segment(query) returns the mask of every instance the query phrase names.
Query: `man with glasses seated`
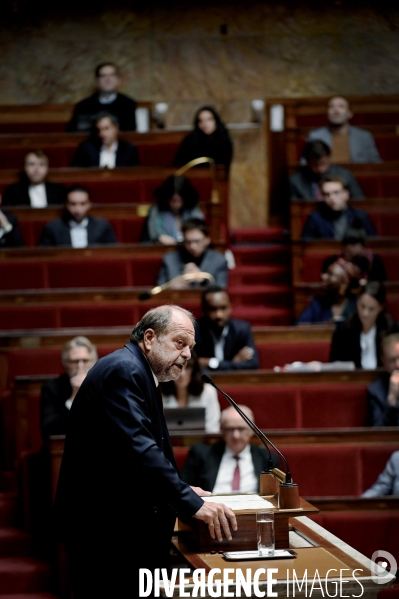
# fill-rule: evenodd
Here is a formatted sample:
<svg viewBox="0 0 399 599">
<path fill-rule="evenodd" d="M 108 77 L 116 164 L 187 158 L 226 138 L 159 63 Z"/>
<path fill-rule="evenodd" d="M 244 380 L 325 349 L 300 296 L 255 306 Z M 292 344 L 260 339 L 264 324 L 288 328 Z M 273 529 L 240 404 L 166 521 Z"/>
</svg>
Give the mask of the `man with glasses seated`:
<svg viewBox="0 0 399 599">
<path fill-rule="evenodd" d="M 45 439 L 52 435 L 62 435 L 66 433 L 66 428 L 70 410 L 74 399 L 79 389 L 85 378 L 87 373 L 96 362 L 98 358 L 96 347 L 85 336 L 76 336 L 65 344 L 62 350 L 61 360 L 65 370 L 63 374 L 56 378 L 48 381 L 43 385 L 40 404 L 40 413 L 42 437 Z"/>
<path fill-rule="evenodd" d="M 233 407 L 229 407 L 221 412 L 220 427 L 223 439 L 213 444 L 196 444 L 191 448 L 181 474 L 182 479 L 191 486 L 200 486 L 205 490 L 210 491 L 214 494 L 229 494 L 246 493 L 259 491 L 259 481 L 260 473 L 268 467 L 269 453 L 259 446 L 250 443 L 253 433 L 251 429 Z M 251 409 L 244 405 L 240 405 L 241 410 L 254 422 L 254 416 Z M 277 455 L 272 452 L 273 467 L 279 467 L 279 461 Z"/>
</svg>

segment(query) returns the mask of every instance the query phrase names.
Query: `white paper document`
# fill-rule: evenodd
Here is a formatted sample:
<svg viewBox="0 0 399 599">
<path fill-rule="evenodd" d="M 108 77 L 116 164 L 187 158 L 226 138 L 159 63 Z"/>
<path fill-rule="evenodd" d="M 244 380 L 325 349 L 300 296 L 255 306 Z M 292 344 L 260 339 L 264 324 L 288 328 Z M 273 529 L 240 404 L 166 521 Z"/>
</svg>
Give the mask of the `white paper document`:
<svg viewBox="0 0 399 599">
<path fill-rule="evenodd" d="M 272 509 L 276 508 L 272 503 L 255 494 L 251 495 L 215 495 L 201 498 L 205 501 L 221 503 L 235 511 L 240 510 L 251 510 Z"/>
</svg>

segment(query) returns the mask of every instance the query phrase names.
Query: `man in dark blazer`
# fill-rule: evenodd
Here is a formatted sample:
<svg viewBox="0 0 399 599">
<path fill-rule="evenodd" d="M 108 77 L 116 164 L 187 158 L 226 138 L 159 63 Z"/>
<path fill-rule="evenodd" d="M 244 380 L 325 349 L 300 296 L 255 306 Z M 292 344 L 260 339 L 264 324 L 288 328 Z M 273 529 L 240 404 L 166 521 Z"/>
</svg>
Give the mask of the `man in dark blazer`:
<svg viewBox="0 0 399 599">
<path fill-rule="evenodd" d="M 133 99 L 117 91 L 120 85 L 121 81 L 119 70 L 115 64 L 108 62 L 100 64 L 96 69 L 95 74 L 96 84 L 98 91 L 89 97 L 84 99 L 75 106 L 73 116 L 67 127 L 68 131 L 88 132 L 92 129 L 93 123 L 93 117 L 100 112 L 105 110 L 115 116 L 118 120 L 120 125 L 120 129 L 124 131 L 132 131 L 136 130 L 136 121 L 135 117 L 136 103 Z"/>
<path fill-rule="evenodd" d="M 200 287 L 209 284 L 209 280 L 198 277 L 197 279 L 188 281 L 176 278 L 186 274 L 195 276 L 196 272 L 206 272 L 214 277 L 215 283 L 223 288 L 227 286 L 228 272 L 228 266 L 224 255 L 217 251 L 209 248 L 210 242 L 209 230 L 207 225 L 202 219 L 196 218 L 191 218 L 183 223 L 182 229 L 183 235 L 183 239 L 182 246 L 175 251 L 168 253 L 163 256 L 162 263 L 158 274 L 157 285 L 162 285 L 174 279 L 177 279 L 170 288 L 175 289 L 185 289 L 195 287 Z"/>
<path fill-rule="evenodd" d="M 392 333 L 384 338 L 381 343 L 382 361 L 386 371 L 382 376 L 374 381 L 369 385 L 367 390 L 368 406 L 368 417 L 369 425 L 378 427 L 385 426 L 399 426 L 399 333 Z"/>
<path fill-rule="evenodd" d="M 2 199 L 0 195 L 0 248 L 16 247 L 20 247 L 24 245 L 22 237 L 17 218 L 12 214 L 7 211 L 1 210 Z"/>
<path fill-rule="evenodd" d="M 323 196 L 323 202 L 320 203 L 319 208 L 308 215 L 301 237 L 304 239 L 337 239 L 342 240 L 349 228 L 360 228 L 364 230 L 367 236 L 376 236 L 376 231 L 367 214 L 363 210 L 348 206 L 349 192 L 343 180 L 337 176 L 329 176 L 324 178 L 321 184 L 321 189 Z"/>
<path fill-rule="evenodd" d="M 114 168 L 117 167 L 132 167 L 139 166 L 139 160 L 137 148 L 129 142 L 118 138 L 119 130 L 119 124 L 117 118 L 113 115 L 106 112 L 100 112 L 95 119 L 95 126 L 96 134 L 80 144 L 77 149 L 73 159 L 72 166 L 89 168 L 94 167 Z"/>
<path fill-rule="evenodd" d="M 198 443 L 191 448 L 186 462 L 182 470 L 182 479 L 189 484 L 198 486 L 215 494 L 236 492 L 241 493 L 259 491 L 259 481 L 260 473 L 269 467 L 269 453 L 259 446 L 250 444 L 250 440 L 253 434 L 249 427 L 232 406 L 222 411 L 220 422 L 220 428 L 224 440 L 211 444 Z M 246 406 L 239 406 L 250 419 L 255 420 L 252 411 Z M 279 467 L 278 457 L 272 451 L 272 467 Z"/>
<path fill-rule="evenodd" d="M 107 220 L 97 217 L 88 216 L 91 204 L 88 190 L 81 186 L 74 186 L 68 192 L 63 216 L 48 223 L 44 226 L 38 246 L 71 246 L 77 248 L 81 248 L 98 244 L 111 244 L 118 243 L 116 236 L 111 225 Z"/>
<path fill-rule="evenodd" d="M 251 369 L 259 368 L 259 356 L 253 338 L 250 324 L 245 321 L 231 318 L 231 305 L 230 298 L 226 290 L 218 286 L 211 286 L 202 293 L 202 316 L 198 320 L 196 328 L 196 350 L 201 366 L 214 370 L 228 370 Z"/>
<path fill-rule="evenodd" d="M 199 488 L 193 489 L 180 479 L 163 413 L 161 394 L 158 389 L 159 382 L 177 380 L 189 359 L 194 343 L 193 316 L 178 306 L 161 306 L 148 312 L 134 328 L 129 342 L 123 348 L 100 359 L 88 373 L 76 396 L 72 406 L 55 501 L 55 513 L 59 537 L 64 542 L 71 566 L 71 581 L 75 599 L 96 599 L 103 596 L 124 599 L 138 596 L 139 568 L 167 568 L 170 542 L 177 515 L 184 520 L 194 517 L 207 523 L 211 537 L 222 540 L 221 530 L 231 539 L 229 524 L 236 530 L 236 522 L 233 512 L 220 504 L 204 502 L 201 496 L 208 494 Z"/>
<path fill-rule="evenodd" d="M 41 150 L 28 152 L 25 157 L 24 162 L 24 169 L 20 181 L 5 188 L 3 198 L 3 204 L 7 206 L 30 206 L 34 208 L 41 208 L 50 205 L 62 205 L 66 199 L 66 190 L 64 186 L 60 184 L 47 181 L 46 179 L 49 168 L 49 163 L 48 158 Z"/>
<path fill-rule="evenodd" d="M 302 156 L 303 164 L 295 173 L 290 176 L 290 197 L 293 201 L 294 199 L 315 200 L 322 200 L 321 182 L 326 177 L 336 176 L 341 178 L 349 192 L 350 197 L 356 199 L 364 199 L 364 193 L 353 174 L 347 169 L 341 166 L 331 164 L 331 149 L 322 141 L 316 140 L 307 143 L 304 148 Z"/>
<path fill-rule="evenodd" d="M 42 438 L 46 439 L 51 435 L 65 435 L 73 401 L 88 371 L 98 359 L 96 347 L 85 336 L 76 336 L 63 346 L 61 359 L 65 372 L 58 377 L 47 381 L 42 388 L 40 404 L 40 417 Z"/>
</svg>

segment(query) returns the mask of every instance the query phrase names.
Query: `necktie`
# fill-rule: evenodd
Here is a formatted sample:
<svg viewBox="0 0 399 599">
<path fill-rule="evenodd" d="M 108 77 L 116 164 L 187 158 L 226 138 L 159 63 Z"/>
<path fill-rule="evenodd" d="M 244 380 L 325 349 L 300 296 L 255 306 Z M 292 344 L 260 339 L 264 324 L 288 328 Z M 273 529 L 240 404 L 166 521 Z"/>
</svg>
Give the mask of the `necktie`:
<svg viewBox="0 0 399 599">
<path fill-rule="evenodd" d="M 240 490 L 240 473 L 239 462 L 240 456 L 236 455 L 234 457 L 237 463 L 234 471 L 232 483 L 232 490 Z"/>
</svg>

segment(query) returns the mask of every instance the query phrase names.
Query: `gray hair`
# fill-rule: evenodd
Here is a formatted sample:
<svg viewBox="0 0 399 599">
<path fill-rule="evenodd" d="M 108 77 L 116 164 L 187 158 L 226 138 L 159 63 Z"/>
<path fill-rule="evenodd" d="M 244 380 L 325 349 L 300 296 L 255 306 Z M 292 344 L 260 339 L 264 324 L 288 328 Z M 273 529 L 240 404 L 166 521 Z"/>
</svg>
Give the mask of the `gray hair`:
<svg viewBox="0 0 399 599">
<path fill-rule="evenodd" d="M 146 330 L 152 329 L 160 340 L 170 331 L 172 319 L 174 309 L 183 312 L 189 318 L 193 325 L 195 324 L 195 319 L 192 313 L 181 307 L 174 305 L 163 305 L 149 310 L 135 326 L 131 334 L 130 341 L 136 343 L 142 341 Z"/>
<path fill-rule="evenodd" d="M 248 406 L 242 405 L 238 405 L 238 406 L 254 423 L 254 415 L 252 410 Z M 222 427 L 222 425 L 227 413 L 231 410 L 235 413 L 237 413 L 234 407 L 230 406 L 226 408 L 221 412 L 220 420 L 220 424 Z M 245 423 L 244 419 L 243 420 Z"/>
<path fill-rule="evenodd" d="M 89 352 L 93 358 L 94 362 L 98 360 L 98 356 L 96 346 L 90 342 L 88 338 L 84 336 L 76 336 L 65 344 L 62 350 L 61 360 L 63 365 L 66 366 L 68 359 L 68 354 L 71 349 L 78 347 L 85 347 Z"/>
</svg>

